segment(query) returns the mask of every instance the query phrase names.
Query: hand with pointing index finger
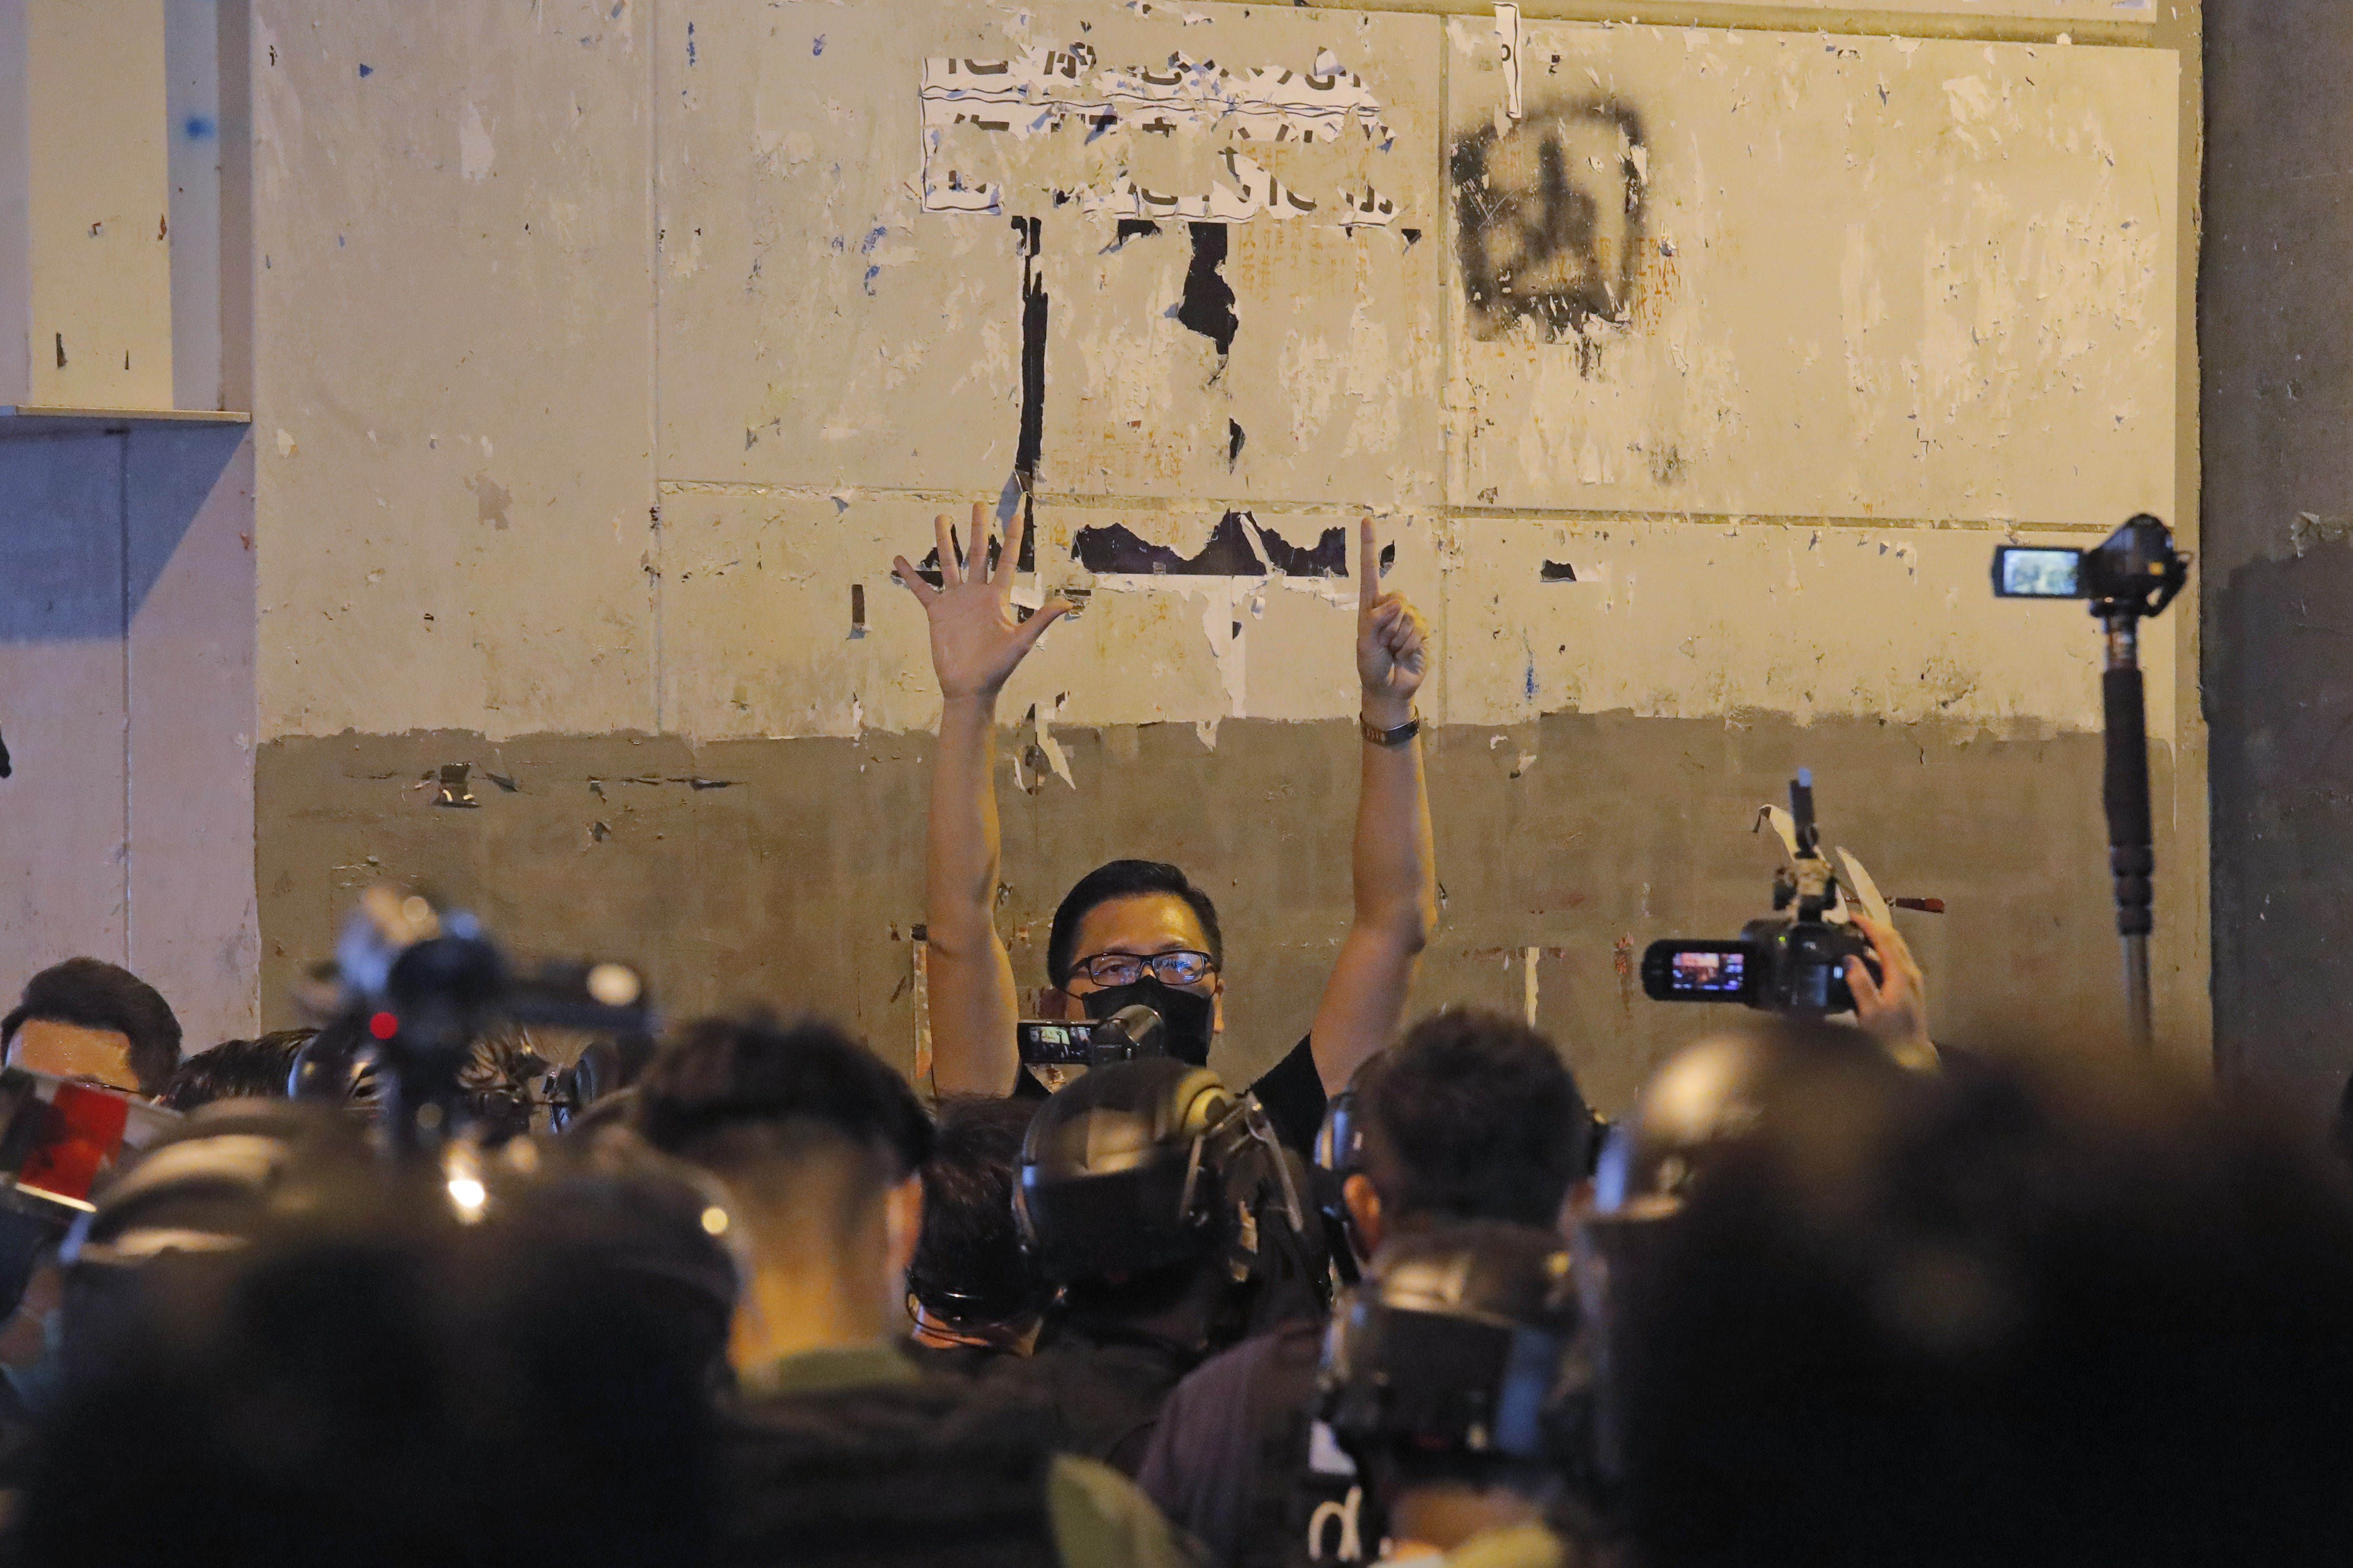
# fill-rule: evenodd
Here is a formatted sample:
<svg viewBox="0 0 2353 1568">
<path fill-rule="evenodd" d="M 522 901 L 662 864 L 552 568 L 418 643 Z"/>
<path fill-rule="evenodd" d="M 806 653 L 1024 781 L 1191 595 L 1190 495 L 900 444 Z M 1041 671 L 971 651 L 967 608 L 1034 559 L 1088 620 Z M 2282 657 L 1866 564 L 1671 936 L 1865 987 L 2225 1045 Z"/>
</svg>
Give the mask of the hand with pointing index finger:
<svg viewBox="0 0 2353 1568">
<path fill-rule="evenodd" d="M 992 571 L 987 555 L 987 510 L 985 502 L 975 502 L 971 514 L 972 553 L 968 560 L 959 560 L 950 518 L 942 513 L 934 521 L 942 584 L 936 590 L 925 583 L 902 554 L 894 560 L 893 575 L 922 603 L 929 622 L 932 657 L 944 698 L 994 698 L 1051 623 L 1072 608 L 1061 599 L 1050 601 L 1025 622 L 1018 619 L 1012 601 L 1013 581 L 1027 527 L 1026 518 L 1016 515 Z"/>
<path fill-rule="evenodd" d="M 1361 520 L 1358 556 L 1359 595 L 1356 663 L 1364 692 L 1364 713 L 1367 721 L 1381 729 L 1396 728 L 1411 718 L 1414 698 L 1427 675 L 1430 657 L 1428 623 L 1401 594 L 1383 594 L 1380 585 L 1379 544 L 1374 521 L 1368 515 Z"/>
</svg>

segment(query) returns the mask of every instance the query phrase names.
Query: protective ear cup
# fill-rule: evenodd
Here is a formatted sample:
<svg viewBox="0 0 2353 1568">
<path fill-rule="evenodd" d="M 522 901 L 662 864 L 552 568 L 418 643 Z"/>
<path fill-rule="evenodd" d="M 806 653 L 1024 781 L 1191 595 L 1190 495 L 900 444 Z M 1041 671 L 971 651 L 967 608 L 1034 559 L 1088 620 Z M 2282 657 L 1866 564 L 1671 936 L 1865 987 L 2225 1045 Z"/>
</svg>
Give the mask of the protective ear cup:
<svg viewBox="0 0 2353 1568">
<path fill-rule="evenodd" d="M 1172 1105 L 1181 1108 L 1176 1119 L 1178 1136 L 1194 1140 L 1204 1135 L 1227 1116 L 1236 1103 L 1236 1098 L 1209 1068 L 1194 1068 L 1175 1087 L 1169 1098 Z"/>
<path fill-rule="evenodd" d="M 1314 1149 L 1314 1161 L 1316 1165 L 1341 1179 L 1358 1169 L 1361 1163 L 1362 1133 L 1357 1091 L 1352 1085 L 1331 1098 L 1324 1121 L 1319 1128 Z"/>
</svg>

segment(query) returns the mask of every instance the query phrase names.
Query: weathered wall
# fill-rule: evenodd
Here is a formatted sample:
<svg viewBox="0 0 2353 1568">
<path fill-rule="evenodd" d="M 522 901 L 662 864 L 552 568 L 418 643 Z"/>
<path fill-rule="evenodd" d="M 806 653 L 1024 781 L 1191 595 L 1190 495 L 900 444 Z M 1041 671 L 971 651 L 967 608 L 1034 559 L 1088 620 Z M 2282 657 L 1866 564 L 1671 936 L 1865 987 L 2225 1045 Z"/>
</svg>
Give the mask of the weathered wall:
<svg viewBox="0 0 2353 1568">
<path fill-rule="evenodd" d="M 248 870 L 254 853 L 253 462 L 241 429 L 147 427 L 127 433 L 0 439 L 0 738 L 12 765 L 0 784 L 0 988 L 11 994 L 35 970 L 85 952 L 132 967 L 166 993 L 194 1043 L 250 1032 L 256 1020 L 259 918 Z"/>
<path fill-rule="evenodd" d="M 2217 1067 L 2319 1111 L 2332 1110 L 2353 1058 L 2344 1021 L 2353 1005 L 2353 972 L 2344 955 L 2344 868 L 2353 861 L 2353 802 L 2348 802 L 2346 735 L 2353 713 L 2353 287 L 2342 261 L 2353 236 L 2353 178 L 2344 153 L 2353 129 L 2353 12 L 2313 0 L 2216 0 L 2209 8 L 2210 169 L 2205 194 L 2209 240 L 2200 315 L 2208 346 L 2205 592 L 2207 706 L 2213 727 L 2214 981 Z"/>
<path fill-rule="evenodd" d="M 1421 996 L 1522 1008 L 1533 948 L 1539 1012 L 1603 1104 L 1621 1105 L 1656 1055 L 1690 1034 L 1694 1013 L 1648 1004 L 1630 966 L 1662 934 L 1728 935 L 1761 910 L 1776 852 L 1746 823 L 1801 764 L 1818 769 L 1834 840 L 1862 854 L 1891 896 L 1942 896 L 1953 912 L 1915 929 L 1950 1038 L 1992 1038 L 2031 1026 L 2071 1046 L 2112 1036 L 2113 994 L 2074 970 L 2106 958 L 2113 921 L 2104 884 L 2072 868 L 2101 856 L 2098 738 L 2078 732 L 1999 740 L 1972 724 L 1652 719 L 1561 712 L 1507 727 L 1441 731 L 1430 758 L 1445 900 L 1443 933 L 1426 961 Z M 441 731 L 400 737 L 290 738 L 264 751 L 262 795 L 288 804 L 262 837 L 259 868 L 273 940 L 264 973 L 282 989 L 304 953 L 280 932 L 325 937 L 362 886 L 384 877 L 433 880 L 528 945 L 597 943 L 642 957 L 680 1012 L 749 996 L 814 1002 L 840 1013 L 903 1060 L 914 1028 L 910 927 L 922 919 L 921 811 L 931 741 L 921 733 L 776 742 L 537 736 L 502 742 Z M 1205 873 L 1228 926 L 1234 1034 L 1219 1065 L 1253 1074 L 1303 1032 L 1348 912 L 1346 818 L 1359 747 L 1350 726 L 1249 721 L 1221 726 L 1214 752 L 1186 724 L 1113 726 L 1062 734 L 1075 791 L 1050 778 L 1032 795 L 1008 787 L 1006 925 L 1024 984 L 1037 984 L 1053 902 L 1084 870 L 1120 852 L 1169 857 Z M 436 809 L 426 776 L 466 758 L 478 810 Z"/>
<path fill-rule="evenodd" d="M 259 919 L 254 889 L 256 695 L 254 453 L 235 422 L 147 418 L 144 412 L 237 409 L 247 402 L 245 335 L 222 327 L 248 318 L 242 90 L 222 91 L 225 37 L 232 68 L 242 62 L 243 8 L 216 0 L 111 0 L 100 5 L 0 0 L 0 382 L 38 345 L 0 411 L 0 742 L 11 765 L 0 771 L 0 996 L 11 997 L 33 971 L 79 952 L 125 963 L 163 989 L 197 1045 L 252 1032 L 258 1017 Z M 22 402 L 139 413 L 18 418 Z"/>
<path fill-rule="evenodd" d="M 446 884 L 533 944 L 638 952 L 681 1005 L 750 992 L 848 1014 L 902 1050 L 932 692 L 918 610 L 888 582 L 889 557 L 928 551 L 933 511 L 1032 489 L 1040 531 L 1030 591 L 1092 589 L 1008 692 L 1007 915 L 1026 984 L 1039 980 L 1029 940 L 1071 878 L 1111 852 L 1170 853 L 1220 892 L 1236 941 L 1237 1061 L 1263 1060 L 1297 1031 L 1344 922 L 1352 773 L 1348 519 L 1379 511 L 1401 584 L 1433 615 L 1444 674 L 1428 694 L 1447 921 L 1421 997 L 1523 1003 L 1534 948 L 1538 1006 L 1610 1100 L 1688 1020 L 1624 1002 L 1619 955 L 1662 933 L 1728 931 L 1760 906 L 1772 859 L 1745 828 L 1798 763 L 1816 768 L 1830 828 L 1894 889 L 1945 897 L 1955 912 L 1918 927 L 1955 1031 L 2100 1034 L 2115 1009 L 2096 794 L 2096 638 L 2077 608 L 1993 603 L 1985 564 L 2004 537 L 2090 540 L 2137 509 L 2180 509 L 2184 153 L 2176 16 L 2063 2 L 1924 7 L 1919 37 L 1875 37 L 1821 6 L 1681 8 L 1739 28 L 1523 23 L 1516 94 L 1492 16 L 1401 8 L 562 0 L 493 9 L 440 0 L 384 16 L 300 0 L 257 0 L 253 40 L 264 1000 L 323 948 L 353 888 L 380 872 Z M 2183 1048 L 2203 1048 L 2202 817 L 2164 810 L 2163 1018 Z M 2171 637 L 2149 650 L 2163 800 L 2197 724 Z M 421 774 L 463 761 L 479 805 L 441 807 Z"/>
</svg>

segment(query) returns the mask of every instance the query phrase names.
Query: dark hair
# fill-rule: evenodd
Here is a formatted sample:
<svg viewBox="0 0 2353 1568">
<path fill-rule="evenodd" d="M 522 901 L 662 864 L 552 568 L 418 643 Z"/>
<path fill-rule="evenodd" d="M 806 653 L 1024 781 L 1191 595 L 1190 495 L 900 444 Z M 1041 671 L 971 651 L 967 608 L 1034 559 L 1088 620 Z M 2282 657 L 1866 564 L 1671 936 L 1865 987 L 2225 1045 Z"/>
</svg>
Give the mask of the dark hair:
<svg viewBox="0 0 2353 1568">
<path fill-rule="evenodd" d="M 289 1099 L 290 1073 L 302 1047 L 318 1033 L 312 1028 L 274 1031 L 258 1038 L 227 1040 L 186 1058 L 174 1073 L 159 1099 L 166 1108 L 184 1112 L 226 1099 Z"/>
<path fill-rule="evenodd" d="M 20 1004 L 0 1021 L 0 1047 L 12 1041 L 23 1023 L 37 1020 L 120 1032 L 129 1040 L 129 1063 L 142 1094 L 161 1094 L 180 1062 L 183 1033 L 179 1022 L 160 992 L 122 967 L 90 957 L 74 957 L 39 972 L 26 984 Z"/>
<path fill-rule="evenodd" d="M 645 1298 L 596 1250 L 496 1223 L 462 1235 L 420 1213 L 410 1187 L 388 1183 L 321 1186 L 325 1210 L 274 1219 L 235 1251 L 164 1254 L 134 1272 L 115 1307 L 106 1358 L 69 1368 L 63 1398 L 19 1493 L 10 1559 L 34 1565 L 175 1561 L 378 1568 L 433 1561 L 572 1568 L 708 1560 L 712 1463 L 702 1372 L 660 1302 Z M 531 1507 L 518 1486 L 550 1501 Z"/>
<path fill-rule="evenodd" d="M 898 1180 L 922 1168 L 933 1151 L 934 1128 L 920 1101 L 903 1078 L 839 1027 L 810 1017 L 786 1024 L 763 1008 L 702 1019 L 690 1026 L 661 1050 L 638 1083 L 637 1128 L 656 1148 L 691 1160 L 705 1157 L 720 1137 L 734 1130 L 793 1122 L 814 1123 L 887 1156 Z"/>
<path fill-rule="evenodd" d="M 1038 1279 L 1022 1249 L 1013 1211 L 1015 1168 L 1035 1105 L 1024 1100 L 971 1097 L 943 1100 L 938 1108 L 938 1137 L 934 1154 L 923 1172 L 924 1204 L 922 1229 L 908 1276 L 909 1288 L 929 1313 L 949 1323 L 984 1325 L 1015 1318 L 1036 1304 Z"/>
<path fill-rule="evenodd" d="M 1591 1117 L 1572 1074 L 1547 1037 L 1506 1014 L 1462 1007 L 1438 1013 L 1413 1026 L 1399 1045 L 1377 1058 L 1357 1086 L 1356 1100 L 1366 1122 L 1366 1169 L 1388 1212 L 1401 1218 L 1485 1219 L 1551 1227 L 1570 1188 L 1590 1169 Z"/>
<path fill-rule="evenodd" d="M 1222 937 L 1215 907 L 1208 896 L 1191 883 L 1181 869 L 1172 864 L 1135 859 L 1112 860 L 1086 875 L 1070 889 L 1058 907 L 1050 929 L 1046 958 L 1049 979 L 1056 986 L 1064 985 L 1079 955 L 1075 951 L 1081 923 L 1095 908 L 1122 899 L 1159 895 L 1178 897 L 1191 909 L 1201 924 L 1210 958 L 1222 967 Z"/>
<path fill-rule="evenodd" d="M 1940 1079 L 1864 1073 L 1823 1056 L 1772 1088 L 1673 1217 L 1651 1222 L 1645 1268 L 1612 1277 L 1618 1417 L 1638 1558 L 1655 1568 L 2087 1563 L 2338 1563 L 2353 1533 L 2353 1497 L 2341 1483 L 2353 1446 L 2353 1193 L 2307 1142 L 2191 1088 L 2071 1068 L 1955 1063 Z"/>
</svg>

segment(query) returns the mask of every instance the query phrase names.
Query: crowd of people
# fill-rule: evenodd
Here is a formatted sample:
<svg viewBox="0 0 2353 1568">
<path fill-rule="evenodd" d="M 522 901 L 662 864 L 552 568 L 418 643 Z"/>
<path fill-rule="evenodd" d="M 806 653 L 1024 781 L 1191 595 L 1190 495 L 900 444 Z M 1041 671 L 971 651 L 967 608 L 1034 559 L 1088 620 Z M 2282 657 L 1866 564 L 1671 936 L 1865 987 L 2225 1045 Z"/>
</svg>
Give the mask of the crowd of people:
<svg viewBox="0 0 2353 1568">
<path fill-rule="evenodd" d="M 16 1076 L 185 1114 L 101 1172 L 85 1202 L 0 1209 L 0 1352 L 1 1560 L 47 1567 L 139 1563 L 1219 1565 L 1438 1562 L 1467 1568 L 1887 1568 L 1888 1563 L 2311 1563 L 2353 1541 L 2353 1184 L 2327 1148 L 2211 1091 L 2066 1049 L 1989 1054 L 1931 1043 L 1926 981 L 1893 927 L 1861 918 L 1852 1021 L 1762 1013 L 1677 1051 L 1611 1125 L 1595 1113 L 1556 1043 L 1524 1019 L 1466 1007 L 1409 1016 L 1417 959 L 1438 918 L 1414 696 L 1431 663 L 1420 617 L 1366 573 L 1356 630 L 1364 737 L 1353 916 L 1307 1037 L 1247 1087 L 1210 1066 L 1228 1023 L 1217 908 L 1176 866 L 1116 860 L 1079 881 L 1052 921 L 1046 993 L 1075 1026 L 1119 1025 L 1122 1048 L 1083 1065 L 1025 1058 L 1012 960 L 997 928 L 996 695 L 1062 606 L 1023 617 L 1010 602 L 1018 522 L 991 566 L 976 508 L 969 563 L 942 519 L 937 585 L 898 563 L 927 615 L 944 705 L 927 842 L 932 1079 L 919 1085 L 822 1018 L 747 1007 L 593 1049 L 593 1071 L 501 1022 L 487 995 L 426 1026 L 375 996 L 308 1028 L 183 1055 L 165 1000 L 115 966 L 76 958 L 32 975 L 0 1029 Z M 0 1154 L 21 1177 L 33 1111 L 16 1095 Z"/>
</svg>

